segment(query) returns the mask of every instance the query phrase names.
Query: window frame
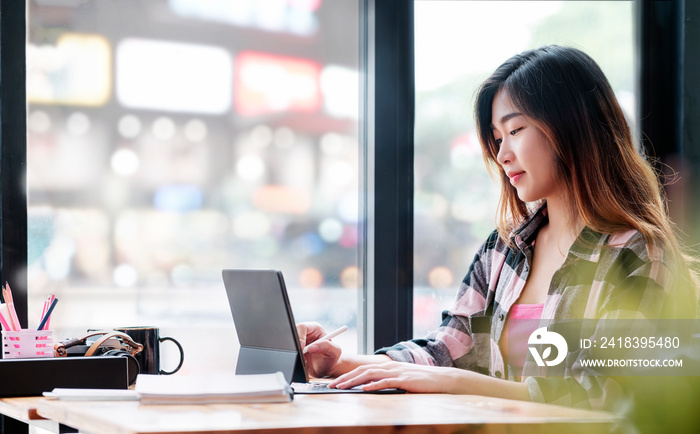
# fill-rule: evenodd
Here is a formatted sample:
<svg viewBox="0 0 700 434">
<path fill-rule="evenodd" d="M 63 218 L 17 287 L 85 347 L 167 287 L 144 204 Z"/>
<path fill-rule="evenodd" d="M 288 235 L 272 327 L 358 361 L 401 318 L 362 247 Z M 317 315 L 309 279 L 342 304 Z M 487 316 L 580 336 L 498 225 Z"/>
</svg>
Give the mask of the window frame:
<svg viewBox="0 0 700 434">
<path fill-rule="evenodd" d="M 414 115 L 414 93 L 413 0 L 362 0 L 360 40 L 361 100 L 361 161 L 363 166 L 361 207 L 363 214 L 363 256 L 360 261 L 364 271 L 360 318 L 364 324 L 364 332 L 361 336 L 360 348 L 364 352 L 370 353 L 377 349 L 412 337 L 413 319 L 413 261 L 414 139 L 413 135 Z"/>
<path fill-rule="evenodd" d="M 361 347 L 366 352 L 412 337 L 413 297 L 413 136 L 414 114 L 413 0 L 360 0 L 361 87 L 362 163 L 361 207 L 364 219 L 363 238 L 365 244 L 359 261 L 364 267 L 361 319 L 365 326 Z M 664 148 L 661 159 L 673 153 L 682 153 L 693 168 L 700 165 L 700 145 L 691 142 L 692 132 L 700 128 L 690 120 L 698 118 L 700 109 L 690 104 L 688 96 L 700 94 L 700 83 L 692 79 L 700 68 L 692 50 L 693 42 L 700 40 L 697 27 L 683 25 L 686 21 L 700 17 L 700 6 L 695 2 L 671 2 L 660 0 L 637 0 L 637 48 L 642 58 L 638 65 L 642 101 L 653 101 L 654 111 L 643 113 L 641 131 L 670 132 L 678 137 L 670 148 Z M 27 275 L 26 110 L 26 0 L 0 0 L 0 281 L 11 280 L 19 319 L 24 327 L 27 323 Z M 649 99 L 660 75 L 674 91 L 668 99 L 655 101 Z M 685 200 L 694 217 L 700 211 L 699 198 L 689 197 Z M 653 53 L 677 53 L 667 61 L 649 60 Z M 671 125 L 662 115 L 669 112 L 677 114 Z M 696 244 L 699 236 L 681 225 L 682 229 L 690 231 L 691 244 Z M 693 170 L 692 182 L 700 182 L 700 170 Z M 673 35 L 665 38 L 653 37 L 660 34 Z M 668 14 L 663 8 L 674 8 Z M 655 143 L 668 142 L 665 138 Z"/>
<path fill-rule="evenodd" d="M 20 323 L 23 328 L 27 327 L 27 217 L 26 172 L 26 1 L 0 0 L 0 7 L 0 254 L 0 282 L 12 281 L 13 299 Z M 0 433 L 28 433 L 28 426 L 10 417 L 0 416 Z"/>
<path fill-rule="evenodd" d="M 0 282 L 12 281 L 13 300 L 21 326 L 27 328 L 27 205 L 26 182 L 26 154 L 27 150 L 26 121 L 26 1 L 1 0 L 0 5 L 0 208 Z"/>
</svg>

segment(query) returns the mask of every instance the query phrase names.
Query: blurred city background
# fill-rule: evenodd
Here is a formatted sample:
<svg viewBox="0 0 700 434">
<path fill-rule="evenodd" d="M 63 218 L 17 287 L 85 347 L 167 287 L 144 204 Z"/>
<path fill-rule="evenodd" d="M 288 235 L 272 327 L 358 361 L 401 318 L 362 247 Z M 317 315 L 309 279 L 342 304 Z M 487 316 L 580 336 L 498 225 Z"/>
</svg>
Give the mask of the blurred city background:
<svg viewBox="0 0 700 434">
<path fill-rule="evenodd" d="M 284 273 L 297 321 L 319 321 L 330 330 L 346 323 L 352 330 L 336 339 L 349 352 L 357 351 L 362 274 L 359 264 L 361 245 L 359 132 L 359 0 L 120 0 L 30 0 L 27 60 L 28 131 L 27 183 L 29 224 L 29 325 L 36 325 L 43 301 L 53 292 L 60 300 L 51 322 L 57 338 L 76 337 L 89 328 L 159 325 L 162 335 L 177 337 L 187 353 L 182 371 L 227 370 L 235 364 L 237 341 L 220 274 L 222 268 L 276 268 Z M 587 51 L 602 65 L 633 123 L 634 119 L 633 1 L 498 1 L 416 1 L 415 6 L 415 56 L 416 66 L 414 334 L 420 337 L 440 323 L 440 312 L 449 305 L 476 251 L 493 227 L 499 187 L 487 175 L 474 130 L 471 106 L 476 87 L 500 63 L 517 52 L 547 43 L 571 44 Z M 163 344 L 166 370 L 178 353 Z"/>
</svg>

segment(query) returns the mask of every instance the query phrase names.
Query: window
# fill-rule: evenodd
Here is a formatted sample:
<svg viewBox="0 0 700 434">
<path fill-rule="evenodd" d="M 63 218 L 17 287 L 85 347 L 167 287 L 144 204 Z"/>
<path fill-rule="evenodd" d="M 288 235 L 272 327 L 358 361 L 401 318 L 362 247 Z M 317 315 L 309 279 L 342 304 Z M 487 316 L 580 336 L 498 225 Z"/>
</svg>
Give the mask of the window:
<svg viewBox="0 0 700 434">
<path fill-rule="evenodd" d="M 51 324 L 58 338 L 76 337 L 89 328 L 154 325 L 183 344 L 187 358 L 182 371 L 230 369 L 237 353 L 237 341 L 220 274 L 222 268 L 278 268 L 284 273 L 297 321 L 317 320 L 331 329 L 346 323 L 352 330 L 336 339 L 349 349 L 356 348 L 360 278 L 358 110 L 359 6 L 357 1 L 203 2 L 192 0 L 163 0 L 144 2 L 87 2 L 67 0 L 36 0 L 29 2 L 27 60 L 28 311 L 29 323 L 37 322 L 43 301 L 52 292 L 60 299 Z M 164 369 L 176 364 L 177 352 L 163 345 Z"/>
<path fill-rule="evenodd" d="M 501 63 L 517 52 L 547 44 L 571 45 L 586 51 L 602 66 L 633 126 L 635 113 L 634 1 L 459 1 L 415 1 L 415 72 L 416 90 L 414 246 L 414 336 L 421 337 L 439 325 L 440 312 L 451 305 L 459 285 L 480 245 L 495 227 L 495 213 L 500 190 L 487 174 L 474 126 L 472 110 L 473 98 L 478 86 Z"/>
</svg>

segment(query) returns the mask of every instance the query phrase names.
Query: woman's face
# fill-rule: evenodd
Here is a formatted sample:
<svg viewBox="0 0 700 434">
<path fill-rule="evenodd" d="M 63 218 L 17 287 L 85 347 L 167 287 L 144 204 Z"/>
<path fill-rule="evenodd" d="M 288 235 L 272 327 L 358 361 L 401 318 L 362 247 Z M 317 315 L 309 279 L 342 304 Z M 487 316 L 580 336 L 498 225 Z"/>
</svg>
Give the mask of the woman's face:
<svg viewBox="0 0 700 434">
<path fill-rule="evenodd" d="M 556 159 L 553 147 L 543 133 L 534 123 L 515 108 L 507 92 L 501 90 L 495 96 L 492 105 L 492 128 L 495 141 L 499 148 L 497 160 L 510 180 L 511 184 L 516 188 L 518 196 L 523 202 L 531 202 L 558 196 L 561 188 L 556 176 Z"/>
</svg>

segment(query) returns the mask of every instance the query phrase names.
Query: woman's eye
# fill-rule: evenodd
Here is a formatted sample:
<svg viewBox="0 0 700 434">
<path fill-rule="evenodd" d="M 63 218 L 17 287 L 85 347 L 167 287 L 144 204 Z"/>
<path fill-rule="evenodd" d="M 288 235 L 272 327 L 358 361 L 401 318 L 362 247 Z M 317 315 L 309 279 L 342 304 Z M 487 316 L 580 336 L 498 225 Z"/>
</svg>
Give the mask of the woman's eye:
<svg viewBox="0 0 700 434">
<path fill-rule="evenodd" d="M 511 137 L 512 136 L 515 136 L 521 129 L 522 131 L 522 127 L 520 128 L 518 128 L 510 132 Z"/>
<path fill-rule="evenodd" d="M 500 139 L 495 139 L 495 144 L 496 146 L 500 146 L 502 142 L 502 139 L 498 138 Z"/>
</svg>

